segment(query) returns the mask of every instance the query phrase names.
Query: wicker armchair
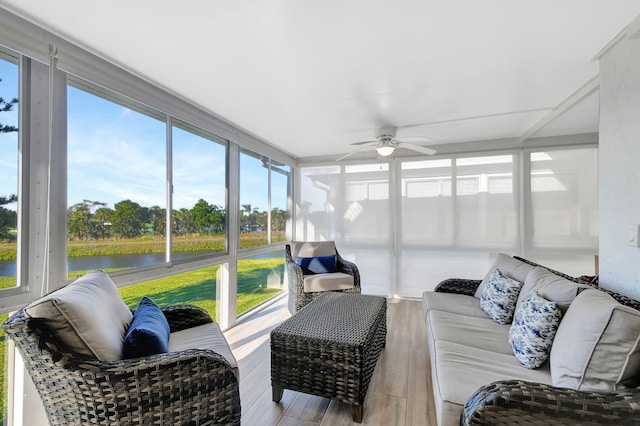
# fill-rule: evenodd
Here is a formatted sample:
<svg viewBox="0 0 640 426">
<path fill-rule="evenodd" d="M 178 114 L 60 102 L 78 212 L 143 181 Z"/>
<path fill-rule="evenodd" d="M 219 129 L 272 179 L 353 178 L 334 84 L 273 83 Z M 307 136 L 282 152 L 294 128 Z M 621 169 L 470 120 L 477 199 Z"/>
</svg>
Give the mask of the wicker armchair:
<svg viewBox="0 0 640 426">
<path fill-rule="evenodd" d="M 102 361 L 78 356 L 66 350 L 54 338 L 50 330 L 37 320 L 27 318 L 23 308 L 1 325 L 18 348 L 42 400 L 51 425 L 147 425 L 154 424 L 177 425 L 239 425 L 241 416 L 238 379 L 234 370 L 222 356 L 210 350 L 188 350 L 155 355 L 147 357 L 114 361 Z M 213 322 L 207 312 L 194 306 L 178 305 L 162 309 L 173 332 Z"/>
<path fill-rule="evenodd" d="M 301 266 L 296 263 L 295 254 L 296 256 L 295 247 L 292 255 L 292 244 L 305 244 L 303 243 L 293 243 L 285 245 L 285 263 L 287 275 L 289 296 L 288 301 L 288 309 L 293 314 L 317 297 L 323 293 L 323 291 L 317 291 L 305 292 L 304 283 L 305 275 Z M 332 290 L 348 293 L 361 293 L 361 289 L 360 276 L 358 268 L 355 264 L 342 258 L 338 252 L 333 241 L 327 241 L 320 244 L 331 246 L 336 256 L 336 272 L 349 275 L 353 278 L 353 285 L 351 288 L 339 290 Z"/>
<path fill-rule="evenodd" d="M 622 425 L 640 423 L 640 389 L 627 389 L 616 392 L 590 392 L 556 387 L 544 384 L 517 380 L 505 380 L 491 383 L 482 387 L 468 398 L 461 419 L 461 425 L 521 424 L 546 426 L 551 425 L 592 425 L 615 424 Z M 482 280 L 452 278 L 442 281 L 434 291 L 459 294 L 473 295 Z M 606 289 L 599 288 L 622 304 L 640 310 L 640 302 Z M 571 280 L 584 284 L 590 284 L 580 280 L 560 273 L 525 259 L 517 259 L 535 266 L 540 266 Z"/>
</svg>

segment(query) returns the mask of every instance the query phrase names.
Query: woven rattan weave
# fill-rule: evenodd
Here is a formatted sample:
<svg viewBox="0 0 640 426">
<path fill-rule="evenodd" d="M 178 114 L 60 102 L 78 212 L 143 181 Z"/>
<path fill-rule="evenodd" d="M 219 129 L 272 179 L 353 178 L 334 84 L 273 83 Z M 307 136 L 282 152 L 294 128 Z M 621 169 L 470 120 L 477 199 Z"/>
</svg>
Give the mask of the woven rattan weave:
<svg viewBox="0 0 640 426">
<path fill-rule="evenodd" d="M 134 359 L 107 361 L 80 358 L 62 348 L 49 330 L 37 321 L 25 317 L 23 309 L 9 318 L 2 326 L 19 350 L 43 402 L 51 425 L 214 425 L 240 425 L 241 412 L 238 380 L 233 369 L 221 355 L 209 350 L 187 350 Z M 181 305 L 163 308 L 172 332 L 212 322 L 207 312 L 194 306 Z"/>
<path fill-rule="evenodd" d="M 280 402 L 284 388 L 342 401 L 352 405 L 353 421 L 362 422 L 364 400 L 378 358 L 385 345 L 386 337 L 386 299 L 382 297 L 356 294 L 325 292 L 271 332 L 271 377 L 274 402 Z"/>
</svg>

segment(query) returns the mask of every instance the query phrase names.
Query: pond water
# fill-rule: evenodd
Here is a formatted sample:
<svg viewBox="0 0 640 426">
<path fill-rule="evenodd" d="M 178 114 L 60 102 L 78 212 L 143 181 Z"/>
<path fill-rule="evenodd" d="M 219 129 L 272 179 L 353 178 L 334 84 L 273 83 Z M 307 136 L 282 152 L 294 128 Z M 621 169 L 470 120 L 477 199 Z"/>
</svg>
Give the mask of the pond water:
<svg viewBox="0 0 640 426">
<path fill-rule="evenodd" d="M 89 270 L 115 268 L 125 268 L 145 266 L 164 263 L 165 257 L 165 253 L 151 253 L 147 254 L 109 255 L 98 256 L 68 257 L 68 271 Z M 0 261 L 0 276 L 16 276 L 16 260 L 9 261 Z M 174 261 L 181 260 L 201 256 L 211 252 L 179 252 L 172 255 Z M 283 251 L 280 255 L 271 253 L 255 256 L 257 258 L 265 258 L 277 256 L 284 256 Z"/>
</svg>

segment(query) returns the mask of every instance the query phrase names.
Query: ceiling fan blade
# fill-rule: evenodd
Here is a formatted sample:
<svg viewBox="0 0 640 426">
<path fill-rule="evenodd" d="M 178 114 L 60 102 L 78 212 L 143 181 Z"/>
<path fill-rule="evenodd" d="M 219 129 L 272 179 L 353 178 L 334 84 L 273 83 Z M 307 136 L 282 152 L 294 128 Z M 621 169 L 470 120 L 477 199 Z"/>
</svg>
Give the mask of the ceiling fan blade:
<svg viewBox="0 0 640 426">
<path fill-rule="evenodd" d="M 432 141 L 432 139 L 428 137 L 424 136 L 401 136 L 399 137 L 395 137 L 394 139 L 399 142 L 414 143 L 424 142 L 428 142 Z"/>
<path fill-rule="evenodd" d="M 432 155 L 436 153 L 437 151 L 433 149 L 425 147 L 424 147 L 410 143 L 406 143 L 402 142 L 403 143 L 398 143 L 397 147 L 409 149 L 415 151 L 426 154 L 427 155 Z"/>
<path fill-rule="evenodd" d="M 355 145 L 353 146 L 361 145 L 365 145 L 367 144 L 374 145 L 379 143 L 379 141 L 371 140 L 367 140 L 369 141 L 363 141 L 351 143 L 350 145 Z"/>
<path fill-rule="evenodd" d="M 373 148 L 369 146 L 367 146 L 362 148 L 361 148 L 352 152 L 342 156 L 336 159 L 335 161 L 340 161 L 355 154 L 366 151 L 370 151 L 374 149 Z"/>
</svg>

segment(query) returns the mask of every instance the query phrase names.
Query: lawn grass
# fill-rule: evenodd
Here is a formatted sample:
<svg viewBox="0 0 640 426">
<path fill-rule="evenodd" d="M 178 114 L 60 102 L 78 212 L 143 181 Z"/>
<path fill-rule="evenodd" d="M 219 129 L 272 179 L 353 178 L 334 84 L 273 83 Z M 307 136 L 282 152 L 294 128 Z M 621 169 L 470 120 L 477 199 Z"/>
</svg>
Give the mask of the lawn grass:
<svg viewBox="0 0 640 426">
<path fill-rule="evenodd" d="M 209 312 L 212 318 L 216 319 L 216 295 L 217 275 L 220 265 L 215 265 L 197 270 L 161 278 L 130 286 L 119 288 L 120 293 L 124 301 L 130 308 L 135 309 L 143 296 L 149 297 L 161 306 L 169 306 L 177 304 L 191 304 L 201 307 Z M 266 287 L 270 274 L 275 273 L 282 277 L 284 266 L 284 260 L 280 258 L 243 259 L 238 262 L 238 281 L 236 314 L 240 315 L 281 292 L 281 288 L 274 288 Z"/>
</svg>

